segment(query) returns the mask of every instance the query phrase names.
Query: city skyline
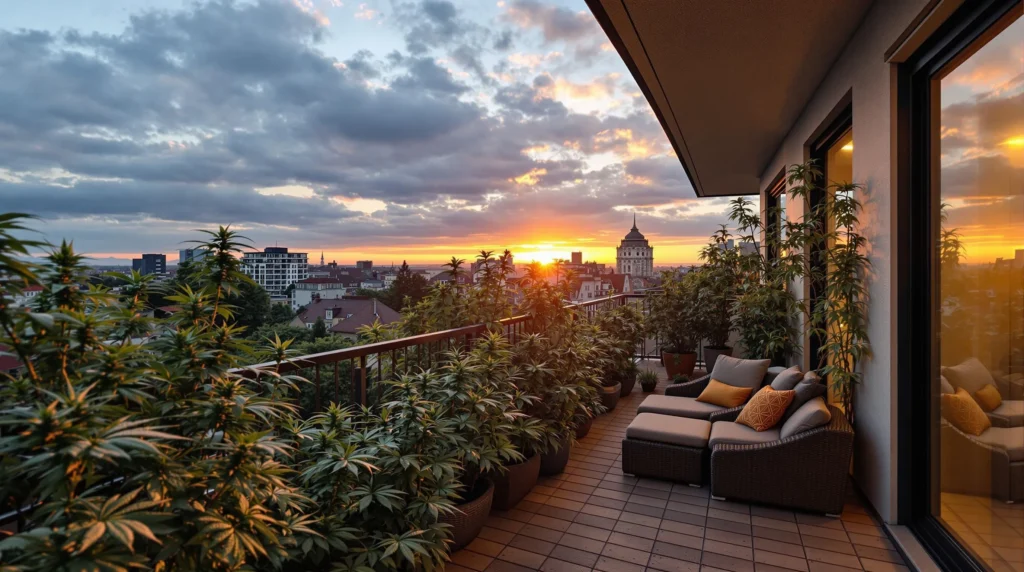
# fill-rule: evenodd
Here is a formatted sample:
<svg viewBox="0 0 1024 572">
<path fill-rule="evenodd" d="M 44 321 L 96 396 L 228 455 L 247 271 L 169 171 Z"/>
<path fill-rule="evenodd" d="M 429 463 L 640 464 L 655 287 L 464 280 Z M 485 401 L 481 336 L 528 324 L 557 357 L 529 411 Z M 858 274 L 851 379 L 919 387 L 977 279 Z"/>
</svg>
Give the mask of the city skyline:
<svg viewBox="0 0 1024 572">
<path fill-rule="evenodd" d="M 662 129 L 626 67 L 581 0 L 503 0 L 494 2 L 277 0 L 227 1 L 113 0 L 99 4 L 56 0 L 44 8 L 27 2 L 9 6 L 0 29 L 0 46 L 12 57 L 0 60 L 0 73 L 9 79 L 1 89 L 0 128 L 9 144 L 0 143 L 0 200 L 7 209 L 41 215 L 48 240 L 74 239 L 78 249 L 98 259 L 134 257 L 137 251 L 175 253 L 198 229 L 230 224 L 260 247 L 276 243 L 345 260 L 400 258 L 421 264 L 506 246 L 523 259 L 549 260 L 580 248 L 609 263 L 634 211 L 665 262 L 690 263 L 725 215 L 727 198 L 698 201 Z"/>
</svg>

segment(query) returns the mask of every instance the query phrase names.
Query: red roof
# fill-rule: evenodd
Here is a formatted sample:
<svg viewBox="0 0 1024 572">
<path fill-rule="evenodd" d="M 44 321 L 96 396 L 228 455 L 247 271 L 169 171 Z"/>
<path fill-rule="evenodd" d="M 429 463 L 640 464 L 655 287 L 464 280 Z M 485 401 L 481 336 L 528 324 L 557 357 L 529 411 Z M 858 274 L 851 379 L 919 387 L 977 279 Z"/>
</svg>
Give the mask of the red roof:
<svg viewBox="0 0 1024 572">
<path fill-rule="evenodd" d="M 341 279 L 330 277 L 318 277 L 316 278 L 309 278 L 302 280 L 298 281 L 298 283 L 319 284 L 342 284 Z"/>
<path fill-rule="evenodd" d="M 43 286 L 39 285 L 31 285 L 22 289 L 23 292 L 40 292 L 44 290 Z"/>
<path fill-rule="evenodd" d="M 8 346 L 0 345 L 0 372 L 12 371 L 22 366 L 22 362 L 17 357 L 3 353 L 11 350 Z"/>
</svg>

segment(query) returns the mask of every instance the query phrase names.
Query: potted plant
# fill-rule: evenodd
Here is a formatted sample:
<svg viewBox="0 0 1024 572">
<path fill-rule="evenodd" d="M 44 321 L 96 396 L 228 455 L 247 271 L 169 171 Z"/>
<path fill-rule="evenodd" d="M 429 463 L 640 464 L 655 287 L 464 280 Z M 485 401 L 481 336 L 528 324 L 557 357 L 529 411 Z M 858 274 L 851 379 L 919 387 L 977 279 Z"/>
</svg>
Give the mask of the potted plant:
<svg viewBox="0 0 1024 572">
<path fill-rule="evenodd" d="M 699 292 L 696 275 L 692 268 L 690 272 L 670 271 L 663 272 L 663 289 L 661 294 L 653 297 L 647 323 L 650 333 L 661 342 L 662 360 L 669 376 L 673 377 L 678 374 L 692 375 L 697 359 L 696 349 L 699 335 Z"/>
<path fill-rule="evenodd" d="M 703 348 L 704 363 L 707 371 L 712 371 L 719 355 L 732 355 L 732 348 L 727 344 L 733 328 L 732 319 L 732 309 L 735 302 L 738 285 L 740 254 L 738 247 L 728 245 L 734 241 L 726 226 L 722 225 L 721 229 L 712 235 L 710 243 L 701 252 L 700 257 L 704 263 L 694 277 L 699 302 L 697 307 L 700 336 L 708 342 Z"/>
<path fill-rule="evenodd" d="M 508 437 L 513 447 L 522 454 L 522 458 L 502 462 L 503 470 L 493 474 L 494 489 L 492 507 L 501 510 L 511 509 L 531 491 L 539 476 L 541 455 L 548 447 L 548 439 L 551 431 L 550 426 L 541 419 L 523 413 L 539 401 L 538 397 L 517 386 L 517 382 L 521 381 L 519 369 L 512 364 L 512 349 L 507 339 L 502 333 L 496 331 L 483 336 L 476 342 L 473 353 L 479 362 L 484 383 L 496 388 L 511 407 L 506 410 L 505 415 L 511 422 L 508 432 Z"/>
<path fill-rule="evenodd" d="M 620 396 L 623 397 L 628 396 L 634 388 L 641 368 L 631 358 L 622 378 Z"/>
<path fill-rule="evenodd" d="M 438 371 L 428 370 L 423 374 L 422 393 L 434 407 L 435 414 L 450 419 L 456 436 L 451 454 L 459 464 L 457 476 L 460 484 L 459 499 L 453 512 L 442 516 L 440 521 L 451 526 L 452 550 L 462 548 L 475 538 L 483 526 L 492 506 L 494 490 L 493 477 L 507 470 L 507 466 L 527 460 L 513 443 L 514 426 L 512 420 L 523 414 L 514 408 L 513 398 L 500 383 L 494 383 L 492 364 L 482 359 L 479 353 L 456 350 L 445 355 Z"/>
<path fill-rule="evenodd" d="M 654 391 L 658 382 L 658 376 L 656 372 L 652 370 L 644 370 L 639 373 L 638 378 L 643 392 L 650 393 Z"/>
</svg>

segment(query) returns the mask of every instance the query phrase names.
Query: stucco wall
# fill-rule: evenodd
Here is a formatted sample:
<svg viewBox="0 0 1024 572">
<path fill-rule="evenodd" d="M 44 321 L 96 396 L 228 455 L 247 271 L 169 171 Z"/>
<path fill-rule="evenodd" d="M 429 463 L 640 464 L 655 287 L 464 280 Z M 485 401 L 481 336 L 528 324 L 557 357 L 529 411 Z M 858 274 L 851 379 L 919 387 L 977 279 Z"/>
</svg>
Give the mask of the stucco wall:
<svg viewBox="0 0 1024 572">
<path fill-rule="evenodd" d="M 896 522 L 896 358 L 894 354 L 896 331 L 892 319 L 895 296 L 891 278 L 895 275 L 893 244 L 895 198 L 892 193 L 894 181 L 894 75 L 890 65 L 884 62 L 884 54 L 923 7 L 927 0 L 904 0 L 899 2 L 878 2 L 870 11 L 793 127 L 773 160 L 761 175 L 762 203 L 765 191 L 781 168 L 807 160 L 809 143 L 847 93 L 851 94 L 853 114 L 853 170 L 855 182 L 864 186 L 858 198 L 863 202 L 862 229 L 868 240 L 867 253 L 871 262 L 869 281 L 869 334 L 874 355 L 863 363 L 864 383 L 856 390 L 855 405 L 857 414 L 854 471 L 855 479 L 884 520 Z M 788 200 L 787 216 L 794 221 L 803 215 L 804 205 Z"/>
</svg>

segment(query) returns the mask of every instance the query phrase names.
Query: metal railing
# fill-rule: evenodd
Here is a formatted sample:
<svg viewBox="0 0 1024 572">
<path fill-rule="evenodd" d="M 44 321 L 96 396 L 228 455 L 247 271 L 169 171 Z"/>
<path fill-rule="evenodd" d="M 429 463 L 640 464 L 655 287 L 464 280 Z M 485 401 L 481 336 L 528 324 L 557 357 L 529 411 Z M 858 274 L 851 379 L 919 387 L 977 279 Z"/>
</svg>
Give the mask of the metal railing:
<svg viewBox="0 0 1024 572">
<path fill-rule="evenodd" d="M 442 354 L 460 347 L 469 347 L 475 338 L 490 331 L 484 323 L 335 350 L 290 358 L 282 363 L 266 362 L 235 370 L 244 375 L 255 378 L 262 371 L 272 371 L 282 374 L 298 374 L 312 382 L 313 398 L 302 405 L 308 410 L 321 411 L 325 402 L 367 404 L 377 382 L 423 368 L 429 368 L 438 362 Z M 575 312 L 591 318 L 603 310 L 631 303 L 636 304 L 646 316 L 650 308 L 650 300 L 645 293 L 632 294 L 619 294 L 567 305 Z M 533 320 L 528 314 L 502 319 L 498 324 L 504 336 L 513 344 L 518 342 L 523 335 L 533 332 Z M 659 357 L 657 340 L 645 339 L 637 346 L 636 357 L 643 358 Z"/>
</svg>

